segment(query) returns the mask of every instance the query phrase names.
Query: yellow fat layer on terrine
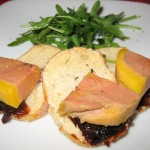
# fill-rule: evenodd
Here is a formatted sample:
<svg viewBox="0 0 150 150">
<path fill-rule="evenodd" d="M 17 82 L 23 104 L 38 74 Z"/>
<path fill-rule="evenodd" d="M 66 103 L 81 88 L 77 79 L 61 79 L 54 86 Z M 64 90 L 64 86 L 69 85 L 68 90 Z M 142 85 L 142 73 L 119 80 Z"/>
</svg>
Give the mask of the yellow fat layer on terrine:
<svg viewBox="0 0 150 150">
<path fill-rule="evenodd" d="M 31 92 L 36 85 L 40 78 L 40 70 L 37 66 L 25 63 L 18 60 L 11 59 L 7 58 L 0 57 L 0 101 L 4 102 L 6 104 L 11 106 L 17 109 L 22 102 L 22 101 L 26 99 L 26 98 Z"/>
</svg>

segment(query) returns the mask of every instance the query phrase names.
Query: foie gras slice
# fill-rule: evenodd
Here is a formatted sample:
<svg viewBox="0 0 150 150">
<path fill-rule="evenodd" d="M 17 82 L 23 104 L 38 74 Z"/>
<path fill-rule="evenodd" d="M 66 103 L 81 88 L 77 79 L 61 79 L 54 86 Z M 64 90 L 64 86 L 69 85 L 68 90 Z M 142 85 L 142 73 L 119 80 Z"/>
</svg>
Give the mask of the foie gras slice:
<svg viewBox="0 0 150 150">
<path fill-rule="evenodd" d="M 146 91 L 150 88 L 150 59 L 145 57 L 141 55 L 131 51 L 125 48 L 122 48 L 118 53 L 116 61 L 116 80 L 124 85 L 128 88 L 141 95 L 142 96 L 144 95 Z"/>
<path fill-rule="evenodd" d="M 121 123 L 125 122 L 134 112 L 139 102 L 140 98 L 140 96 L 136 93 L 130 90 L 122 85 L 115 82 L 110 81 L 110 80 L 99 77 L 92 73 L 90 73 L 86 76 L 85 76 L 78 86 L 77 85 L 76 89 L 69 94 L 60 105 L 59 110 L 58 110 L 60 114 L 65 115 L 70 115 L 74 117 L 79 117 L 81 121 L 82 122 L 86 122 L 99 125 L 118 125 Z"/>
<path fill-rule="evenodd" d="M 4 102 L 4 103 L 13 107 L 16 108 L 20 105 L 22 101 L 26 99 L 26 98 L 31 92 L 36 85 L 40 78 L 40 70 L 37 66 L 26 63 L 23 62 L 18 60 L 0 57 L 0 101 Z"/>
</svg>

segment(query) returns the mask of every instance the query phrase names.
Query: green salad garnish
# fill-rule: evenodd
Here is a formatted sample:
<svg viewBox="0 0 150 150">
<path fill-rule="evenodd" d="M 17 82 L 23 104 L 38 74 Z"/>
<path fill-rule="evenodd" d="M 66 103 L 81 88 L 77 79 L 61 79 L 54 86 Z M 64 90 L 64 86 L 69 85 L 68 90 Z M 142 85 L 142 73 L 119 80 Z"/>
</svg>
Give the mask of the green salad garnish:
<svg viewBox="0 0 150 150">
<path fill-rule="evenodd" d="M 66 12 L 58 3 L 56 6 L 57 13 L 53 16 L 51 16 L 43 18 L 41 17 L 39 22 L 29 22 L 28 26 L 29 30 L 21 35 L 14 41 L 7 45 L 10 46 L 14 46 L 18 45 L 27 41 L 31 41 L 34 44 L 43 44 L 54 45 L 58 47 L 63 50 L 66 49 L 71 48 L 75 46 L 81 46 L 94 49 L 104 47 L 114 47 L 119 46 L 118 44 L 114 42 L 114 39 L 117 38 L 124 40 L 128 38 L 123 33 L 119 28 L 123 27 L 139 29 L 141 28 L 124 24 L 122 23 L 139 17 L 135 15 L 134 16 L 126 17 L 124 12 L 122 12 L 118 14 L 111 14 L 104 16 L 101 15 L 101 11 L 102 9 L 101 4 L 99 0 L 97 0 L 94 4 L 90 12 L 88 12 L 88 10 L 85 4 L 80 5 L 78 9 L 77 10 L 69 8 L 68 7 Z"/>
</svg>

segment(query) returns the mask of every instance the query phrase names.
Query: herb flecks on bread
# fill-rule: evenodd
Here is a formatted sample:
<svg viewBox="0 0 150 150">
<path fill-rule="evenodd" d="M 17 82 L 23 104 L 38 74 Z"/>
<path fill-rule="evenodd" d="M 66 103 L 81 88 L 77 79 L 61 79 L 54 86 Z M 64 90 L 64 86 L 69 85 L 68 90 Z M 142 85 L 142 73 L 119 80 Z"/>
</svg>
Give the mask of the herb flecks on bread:
<svg viewBox="0 0 150 150">
<path fill-rule="evenodd" d="M 114 75 L 111 72 L 106 66 L 104 57 L 103 56 L 100 52 L 94 51 L 92 49 L 88 49 L 81 47 L 74 47 L 74 48 L 67 51 L 63 51 L 59 53 L 49 61 L 49 62 L 46 66 L 43 73 L 43 83 L 44 91 L 48 101 L 49 105 L 49 112 L 55 121 L 58 125 L 60 130 L 74 141 L 82 145 L 87 146 L 91 146 L 91 144 L 83 134 L 83 129 L 82 131 L 76 123 L 70 118 L 72 116 L 66 115 L 61 115 L 58 110 L 60 105 L 63 101 L 79 84 L 88 73 L 91 72 L 102 78 L 108 79 L 109 80 L 116 83 Z M 114 133 L 113 131 L 113 135 L 108 135 L 102 140 L 100 140 L 101 138 L 100 137 L 96 143 L 97 144 L 103 144 L 107 141 L 108 143 L 117 139 L 117 136 L 113 138 L 110 139 L 110 136 L 112 137 L 113 136 L 118 135 L 118 137 L 122 136 L 127 132 L 128 124 L 126 127 L 125 123 L 123 128 L 118 128 Z M 99 130 L 99 131 L 103 132 L 104 128 Z M 91 129 L 92 124 L 87 124 L 89 125 Z M 96 135 L 93 132 L 94 136 L 94 137 L 91 138 L 95 138 Z M 125 132 L 122 132 L 124 128 L 125 127 Z M 107 130 L 108 133 L 108 129 L 104 129 Z"/>
</svg>

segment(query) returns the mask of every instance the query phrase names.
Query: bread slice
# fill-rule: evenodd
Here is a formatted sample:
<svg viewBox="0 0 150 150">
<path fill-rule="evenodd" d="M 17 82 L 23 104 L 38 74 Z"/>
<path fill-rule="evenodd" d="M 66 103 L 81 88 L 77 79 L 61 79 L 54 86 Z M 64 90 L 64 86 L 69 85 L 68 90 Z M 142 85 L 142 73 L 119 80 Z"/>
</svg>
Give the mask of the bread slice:
<svg viewBox="0 0 150 150">
<path fill-rule="evenodd" d="M 112 47 L 110 48 L 104 48 L 96 49 L 96 51 L 101 52 L 104 56 L 106 63 L 106 65 L 110 71 L 114 74 L 115 74 L 115 70 L 116 62 L 117 55 L 120 49 L 121 51 L 122 47 Z"/>
<path fill-rule="evenodd" d="M 24 54 L 19 57 L 18 60 L 20 60 L 24 62 L 36 65 L 41 69 L 44 69 L 49 60 L 55 55 L 59 52 L 62 51 L 56 47 L 53 46 L 40 44 L 41 45 L 36 45 L 31 48 Z"/>
<path fill-rule="evenodd" d="M 29 113 L 24 115 L 11 115 L 11 118 L 16 119 L 22 120 L 25 121 L 32 121 L 36 119 L 40 118 L 45 115 L 47 114 L 48 110 L 48 104 L 44 96 L 43 92 L 42 79 L 41 79 L 30 95 L 25 100 L 25 102 L 29 110 Z M 33 64 L 39 66 L 40 69 L 43 70 L 49 60 L 55 55 L 61 51 L 57 48 L 52 46 L 46 45 L 37 45 L 35 46 L 34 46 L 30 49 L 24 54 L 17 59 L 20 60 L 24 62 Z"/>
<path fill-rule="evenodd" d="M 71 91 L 73 91 L 83 78 L 89 72 L 93 72 L 97 75 L 115 82 L 115 78 L 114 76 L 106 66 L 105 61 L 102 54 L 100 52 L 94 51 L 93 50 L 80 47 L 76 47 L 67 51 L 63 51 L 59 53 L 49 61 L 49 62 L 46 66 L 43 73 L 43 82 L 44 92 L 48 101 L 49 105 L 49 112 L 55 121 L 61 131 L 74 141 L 81 145 L 88 146 L 95 145 L 90 143 L 83 134 L 83 133 L 79 127 L 70 116 L 63 116 L 58 113 L 58 109 L 60 104 Z M 126 124 L 124 129 L 122 133 L 121 131 L 117 136 L 110 137 L 112 138 L 107 139 L 107 141 L 103 140 L 100 144 L 108 143 L 115 140 L 126 133 L 128 126 L 128 124 Z M 100 143 L 96 143 L 96 146 L 98 144 Z"/>
</svg>

